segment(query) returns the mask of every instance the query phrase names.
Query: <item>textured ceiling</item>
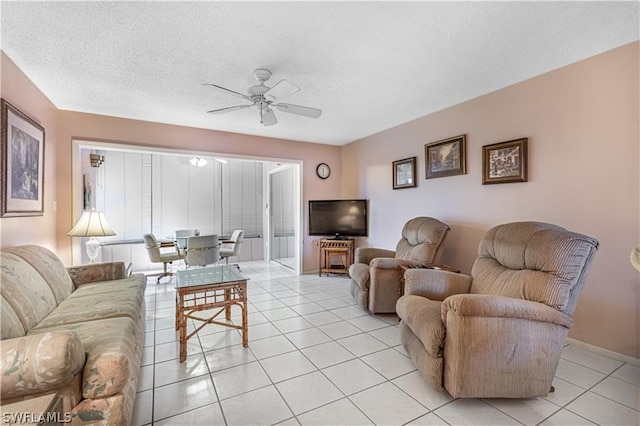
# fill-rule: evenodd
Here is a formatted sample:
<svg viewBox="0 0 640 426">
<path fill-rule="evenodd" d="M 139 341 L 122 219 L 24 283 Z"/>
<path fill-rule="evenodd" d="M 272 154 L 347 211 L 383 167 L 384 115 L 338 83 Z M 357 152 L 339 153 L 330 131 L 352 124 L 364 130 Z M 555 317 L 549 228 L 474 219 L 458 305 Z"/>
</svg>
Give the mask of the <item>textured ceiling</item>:
<svg viewBox="0 0 640 426">
<path fill-rule="evenodd" d="M 59 109 L 279 138 L 341 145 L 639 39 L 639 2 L 227 2 L 1 2 L 1 48 Z M 274 73 L 267 86 L 286 78 L 302 89 L 284 101 L 324 110 L 318 120 L 275 111 L 280 124 L 270 127 L 260 126 L 257 110 L 250 108 L 222 115 L 208 115 L 204 111 L 245 103 L 240 99 L 201 84 L 214 83 L 242 93 L 256 82 L 252 75 L 255 68 L 267 68 Z"/>
</svg>

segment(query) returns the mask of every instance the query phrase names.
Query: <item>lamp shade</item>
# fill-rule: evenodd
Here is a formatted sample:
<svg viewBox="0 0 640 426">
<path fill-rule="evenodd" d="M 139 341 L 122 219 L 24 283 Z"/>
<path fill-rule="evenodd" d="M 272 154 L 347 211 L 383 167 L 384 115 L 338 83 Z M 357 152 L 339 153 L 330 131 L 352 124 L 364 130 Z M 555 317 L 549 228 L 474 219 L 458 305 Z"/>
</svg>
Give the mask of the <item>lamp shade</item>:
<svg viewBox="0 0 640 426">
<path fill-rule="evenodd" d="M 67 234 L 68 236 L 77 237 L 87 237 L 110 236 L 116 235 L 116 234 L 109 225 L 106 220 L 103 212 L 92 210 L 90 211 L 84 211 L 76 224 Z"/>
</svg>

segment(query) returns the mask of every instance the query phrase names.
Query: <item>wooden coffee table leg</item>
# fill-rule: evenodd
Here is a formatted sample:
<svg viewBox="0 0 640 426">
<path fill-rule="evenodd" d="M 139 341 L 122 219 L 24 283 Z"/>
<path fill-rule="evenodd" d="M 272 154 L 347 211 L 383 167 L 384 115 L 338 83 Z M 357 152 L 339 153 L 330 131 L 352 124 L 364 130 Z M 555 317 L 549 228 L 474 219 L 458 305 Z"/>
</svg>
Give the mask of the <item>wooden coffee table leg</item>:
<svg viewBox="0 0 640 426">
<path fill-rule="evenodd" d="M 224 294 L 226 304 L 225 309 L 225 317 L 227 321 L 230 321 L 231 317 L 231 307 L 230 303 L 231 299 L 231 295 L 232 289 L 228 288 L 224 290 L 225 294 L 225 296 Z"/>
<path fill-rule="evenodd" d="M 175 304 L 175 310 L 176 314 L 175 323 L 175 330 L 179 330 L 179 316 L 178 314 L 180 310 L 179 297 L 180 297 L 178 293 L 176 293 Z"/>
<path fill-rule="evenodd" d="M 241 305 L 242 309 L 242 329 L 243 345 L 244 347 L 248 347 L 248 318 L 247 309 L 246 288 L 245 290 L 245 296 L 243 301 Z"/>
<path fill-rule="evenodd" d="M 183 295 L 179 293 L 178 297 L 176 310 L 177 326 L 179 330 L 179 342 L 180 362 L 184 362 L 186 359 L 187 346 L 186 327 L 186 319 L 184 314 L 183 305 Z"/>
</svg>

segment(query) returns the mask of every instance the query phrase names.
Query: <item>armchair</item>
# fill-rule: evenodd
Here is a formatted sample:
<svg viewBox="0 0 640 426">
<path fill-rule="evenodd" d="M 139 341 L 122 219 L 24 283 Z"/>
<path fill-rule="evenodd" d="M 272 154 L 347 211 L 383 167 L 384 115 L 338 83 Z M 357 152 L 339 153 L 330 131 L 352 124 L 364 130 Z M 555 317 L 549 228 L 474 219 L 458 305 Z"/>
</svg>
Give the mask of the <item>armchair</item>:
<svg viewBox="0 0 640 426">
<path fill-rule="evenodd" d="M 187 242 L 188 238 L 192 236 L 198 236 L 199 234 L 198 229 L 181 229 L 175 231 L 175 235 L 176 245 L 180 254 L 184 257 L 186 252 Z"/>
<path fill-rule="evenodd" d="M 186 255 L 185 260 L 188 267 L 193 266 L 204 266 L 217 263 L 220 259 L 220 246 L 217 235 L 209 235 L 205 236 L 192 236 L 187 239 Z"/>
<path fill-rule="evenodd" d="M 572 317 L 598 244 L 594 238 L 568 231 L 558 226 L 536 222 L 520 222 L 500 225 L 488 231 L 480 242 L 477 258 L 469 276 L 435 269 L 412 269 L 405 272 L 405 294 L 397 301 L 397 313 L 401 320 L 399 330 L 401 342 L 422 375 L 436 390 L 447 391 L 454 397 L 521 398 L 547 395 L 550 391 L 564 342 L 572 322 Z"/>
<path fill-rule="evenodd" d="M 400 295 L 400 286 L 401 274 L 399 266 L 403 265 L 433 264 L 438 262 L 442 254 L 444 241 L 449 230 L 449 226 L 436 219 L 428 217 L 417 217 L 407 221 L 402 230 L 402 237 L 398 243 L 395 251 L 377 248 L 363 247 L 355 249 L 355 263 L 349 267 L 349 276 L 351 277 L 350 290 L 353 297 L 363 308 L 375 313 L 396 313 L 396 303 Z"/>
<path fill-rule="evenodd" d="M 158 282 L 164 277 L 173 275 L 173 273 L 168 271 L 168 265 L 175 261 L 182 259 L 182 257 L 175 243 L 173 242 L 166 243 L 157 241 L 156 237 L 152 234 L 144 234 L 143 237 L 144 243 L 149 256 L 150 261 L 154 263 L 163 263 L 163 272 L 158 274 L 152 274 L 147 276 L 158 276 L 157 281 Z M 173 251 L 161 251 L 161 248 L 173 248 Z"/>
<path fill-rule="evenodd" d="M 240 255 L 240 250 L 243 242 L 244 236 L 244 230 L 234 230 L 230 239 L 226 240 L 221 240 L 220 256 L 225 259 L 225 263 L 228 264 L 230 256 L 231 257 Z M 239 267 L 236 263 L 236 265 L 239 270 Z"/>
</svg>

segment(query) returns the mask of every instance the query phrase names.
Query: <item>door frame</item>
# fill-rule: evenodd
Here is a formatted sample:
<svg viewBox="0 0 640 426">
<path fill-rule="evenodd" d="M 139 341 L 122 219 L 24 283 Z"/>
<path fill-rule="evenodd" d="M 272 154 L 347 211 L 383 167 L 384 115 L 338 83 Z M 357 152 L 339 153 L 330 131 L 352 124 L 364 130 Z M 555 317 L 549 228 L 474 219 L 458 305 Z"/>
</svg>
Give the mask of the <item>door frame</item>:
<svg viewBox="0 0 640 426">
<path fill-rule="evenodd" d="M 271 180 L 273 174 L 277 173 L 289 168 L 293 168 L 293 191 L 294 195 L 293 204 L 294 230 L 294 268 L 296 275 L 302 275 L 302 208 L 302 187 L 301 183 L 302 175 L 302 164 L 299 162 L 292 162 L 280 165 L 268 171 L 266 180 L 267 190 L 266 189 L 267 201 L 265 212 L 266 217 L 264 221 L 265 227 L 265 254 L 266 260 L 271 261 L 271 244 L 273 231 L 271 224 L 271 197 L 272 193 Z"/>
</svg>

